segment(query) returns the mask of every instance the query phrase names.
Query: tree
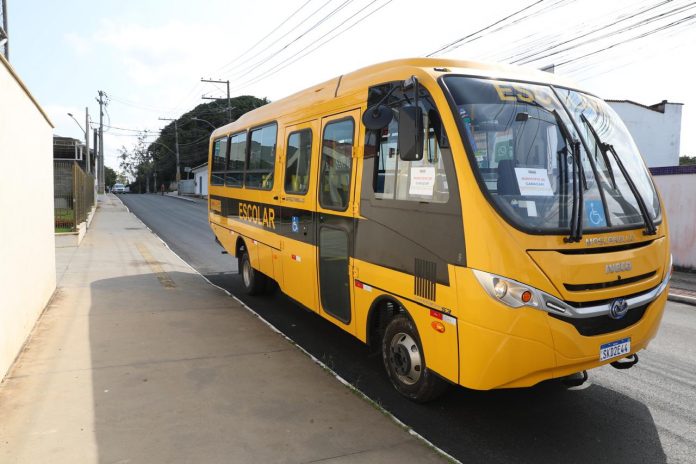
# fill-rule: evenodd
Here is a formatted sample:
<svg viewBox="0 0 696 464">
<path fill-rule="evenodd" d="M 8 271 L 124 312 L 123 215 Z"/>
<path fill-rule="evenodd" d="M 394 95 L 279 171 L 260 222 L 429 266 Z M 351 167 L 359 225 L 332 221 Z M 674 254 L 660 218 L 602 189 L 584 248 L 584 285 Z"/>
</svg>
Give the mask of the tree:
<svg viewBox="0 0 696 464">
<path fill-rule="evenodd" d="M 696 157 L 683 156 L 679 156 L 679 165 L 696 165 Z"/>
<path fill-rule="evenodd" d="M 111 168 L 107 166 L 104 166 L 105 185 L 109 187 L 113 186 L 117 181 L 117 175 L 114 169 Z"/>
<path fill-rule="evenodd" d="M 153 156 L 147 145 L 146 135 L 138 135 L 136 143 L 130 150 L 123 146 L 119 149 L 120 168 L 132 182 L 131 186 L 137 188 L 138 193 L 144 192 L 149 193 L 150 189 L 150 178 L 153 172 Z"/>
<path fill-rule="evenodd" d="M 222 99 L 200 104 L 177 119 L 180 159 L 180 168 L 193 167 L 205 163 L 208 157 L 209 137 L 214 127 L 221 127 L 228 123 L 227 112 L 227 99 Z M 157 172 L 158 181 L 168 183 L 176 179 L 176 163 L 174 121 L 163 128 L 158 138 L 148 146 L 152 154 L 153 169 Z M 230 103 L 232 107 L 232 119 L 235 120 L 245 113 L 268 103 L 266 98 L 262 99 L 249 95 L 231 98 Z M 199 118 L 210 123 L 199 121 L 193 118 Z M 182 178 L 185 178 L 182 171 Z"/>
</svg>

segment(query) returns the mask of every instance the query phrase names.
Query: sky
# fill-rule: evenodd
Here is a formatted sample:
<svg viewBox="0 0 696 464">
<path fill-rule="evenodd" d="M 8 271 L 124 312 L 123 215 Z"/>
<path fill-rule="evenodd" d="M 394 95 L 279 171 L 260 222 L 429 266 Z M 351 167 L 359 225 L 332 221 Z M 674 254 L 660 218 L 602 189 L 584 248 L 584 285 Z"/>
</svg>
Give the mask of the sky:
<svg viewBox="0 0 696 464">
<path fill-rule="evenodd" d="M 528 6 L 525 10 L 435 55 L 446 58 L 509 62 L 576 38 L 545 53 L 560 52 L 524 65 L 534 67 L 563 63 L 555 71 L 575 81 L 578 87 L 607 99 L 627 99 L 650 105 L 664 100 L 683 103 L 681 155 L 696 156 L 696 94 L 694 90 L 696 31 L 696 5 L 686 0 L 505 0 L 478 2 L 459 0 L 319 0 L 200 0 L 101 0 L 8 0 L 10 62 L 55 124 L 54 134 L 83 139 L 83 132 L 66 113 L 73 113 L 84 128 L 86 106 L 94 123 L 98 123 L 97 91 L 103 90 L 108 96 L 105 139 L 106 165 L 119 171 L 117 152 L 120 146 L 131 147 L 139 130 L 158 131 L 167 123 L 157 118 L 174 118 L 205 101 L 200 96 L 224 97 L 226 86 L 199 82 L 202 77 L 231 81 L 232 96 L 247 94 L 277 100 L 309 86 L 368 65 L 397 58 L 423 56 L 478 31 Z M 654 21 L 612 36 L 613 32 L 652 16 Z"/>
</svg>

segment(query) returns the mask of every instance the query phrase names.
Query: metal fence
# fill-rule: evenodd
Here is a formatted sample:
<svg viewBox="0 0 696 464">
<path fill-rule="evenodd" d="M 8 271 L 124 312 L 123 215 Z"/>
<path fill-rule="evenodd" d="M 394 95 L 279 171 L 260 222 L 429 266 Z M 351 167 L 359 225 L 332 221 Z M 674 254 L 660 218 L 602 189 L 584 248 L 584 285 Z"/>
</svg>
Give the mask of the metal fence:
<svg viewBox="0 0 696 464">
<path fill-rule="evenodd" d="M 54 164 L 54 206 L 55 228 L 56 232 L 63 232 L 74 231 L 80 223 L 86 221 L 88 215 L 95 202 L 95 181 L 93 177 L 85 172 L 76 161 L 56 160 Z"/>
</svg>

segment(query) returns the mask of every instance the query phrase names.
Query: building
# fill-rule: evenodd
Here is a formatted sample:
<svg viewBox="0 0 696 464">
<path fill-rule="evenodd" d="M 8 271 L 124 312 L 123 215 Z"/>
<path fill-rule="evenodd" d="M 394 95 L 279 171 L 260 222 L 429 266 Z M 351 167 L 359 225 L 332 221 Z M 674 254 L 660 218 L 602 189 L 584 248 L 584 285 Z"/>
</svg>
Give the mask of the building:
<svg viewBox="0 0 696 464">
<path fill-rule="evenodd" d="M 56 285 L 53 195 L 52 123 L 41 107 L 4 56 L 0 54 L 0 143 L 0 162 L 10 170 L 0 183 L 0 209 L 3 213 L 0 229 L 0 255 L 2 262 L 0 269 L 0 380 L 4 377 L 54 292 Z M 10 172 L 12 166 L 24 166 L 21 172 Z"/>
<path fill-rule="evenodd" d="M 208 162 L 195 167 L 191 169 L 194 175 L 195 185 L 195 194 L 201 197 L 207 197 L 208 193 Z"/>
<path fill-rule="evenodd" d="M 679 162 L 682 103 L 671 103 L 664 100 L 660 103 L 648 106 L 628 100 L 606 100 L 609 105 L 617 112 L 624 122 L 636 143 L 649 168 L 669 166 L 677 166 Z"/>
<path fill-rule="evenodd" d="M 87 159 L 84 141 L 72 138 L 55 135 L 53 137 L 53 156 L 54 160 L 77 161 L 81 168 L 87 172 L 91 173 L 95 173 L 95 155 L 94 150 L 90 147 L 90 155 L 89 157 L 90 165 L 88 170 L 87 165 Z"/>
</svg>

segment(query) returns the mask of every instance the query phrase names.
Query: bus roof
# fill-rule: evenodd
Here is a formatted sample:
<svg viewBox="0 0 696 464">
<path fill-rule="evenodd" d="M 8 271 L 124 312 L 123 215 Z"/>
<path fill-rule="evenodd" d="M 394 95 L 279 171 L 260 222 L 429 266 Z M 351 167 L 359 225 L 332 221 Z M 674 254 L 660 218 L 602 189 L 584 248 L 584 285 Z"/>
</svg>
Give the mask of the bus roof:
<svg viewBox="0 0 696 464">
<path fill-rule="evenodd" d="M 398 74 L 402 77 L 419 70 L 436 78 L 443 75 L 456 74 L 525 81 L 555 85 L 571 88 L 578 88 L 573 82 L 554 74 L 527 67 L 492 63 L 436 58 L 408 58 L 374 64 L 334 78 L 258 108 L 246 113 L 234 122 L 216 129 L 210 137 L 216 137 L 275 119 L 279 116 L 295 112 L 298 107 L 307 107 L 323 103 L 327 101 L 379 83 L 394 80 L 393 75 Z"/>
</svg>

